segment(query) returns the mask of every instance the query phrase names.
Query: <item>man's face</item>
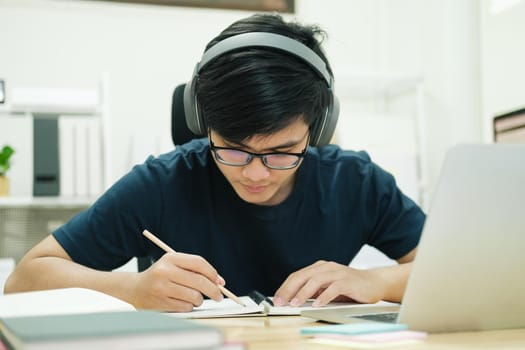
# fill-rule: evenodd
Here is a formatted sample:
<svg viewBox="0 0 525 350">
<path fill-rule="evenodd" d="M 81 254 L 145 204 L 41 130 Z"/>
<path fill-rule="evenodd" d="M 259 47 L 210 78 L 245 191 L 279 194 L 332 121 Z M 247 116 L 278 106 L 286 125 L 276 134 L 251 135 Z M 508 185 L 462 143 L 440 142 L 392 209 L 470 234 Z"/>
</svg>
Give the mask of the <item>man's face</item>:
<svg viewBox="0 0 525 350">
<path fill-rule="evenodd" d="M 300 164 L 294 168 L 286 170 L 279 170 L 271 169 L 264 165 L 261 158 L 254 157 L 250 163 L 244 166 L 232 166 L 220 163 L 214 157 L 216 164 L 241 199 L 252 204 L 271 206 L 279 204 L 286 199 L 293 189 L 295 174 Z M 255 135 L 242 144 L 232 144 L 226 141 L 218 134 L 212 130 L 210 136 L 214 146 L 221 147 L 236 148 L 240 150 L 256 153 L 272 153 L 276 152 L 295 153 L 300 153 L 306 148 L 308 141 L 308 126 L 301 117 L 284 129 L 270 135 Z"/>
</svg>

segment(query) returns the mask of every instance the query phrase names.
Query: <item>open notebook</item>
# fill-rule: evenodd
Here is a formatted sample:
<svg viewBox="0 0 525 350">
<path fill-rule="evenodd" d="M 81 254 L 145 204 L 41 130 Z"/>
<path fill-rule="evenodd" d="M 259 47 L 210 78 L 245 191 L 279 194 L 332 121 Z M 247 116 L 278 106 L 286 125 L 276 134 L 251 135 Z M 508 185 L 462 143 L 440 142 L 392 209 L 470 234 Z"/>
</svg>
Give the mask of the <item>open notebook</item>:
<svg viewBox="0 0 525 350">
<path fill-rule="evenodd" d="M 89 289 L 76 288 L 50 290 L 0 295 L 0 318 L 6 317 L 85 313 L 90 313 L 108 311 L 136 311 L 132 305 L 112 296 Z M 202 305 L 187 313 L 169 313 L 169 315 L 184 318 L 240 317 L 245 316 L 286 315 L 300 315 L 301 311 L 313 309 L 310 302 L 300 307 L 292 307 L 288 306 L 280 307 L 271 306 L 268 302 L 247 296 L 239 297 L 247 307 L 241 306 L 226 298 L 219 303 L 212 300 L 205 300 Z M 370 304 L 340 303 L 331 303 L 323 308 L 350 306 L 361 307 Z"/>
<path fill-rule="evenodd" d="M 219 302 L 211 300 L 205 300 L 201 306 L 194 308 L 194 311 L 183 313 L 171 313 L 172 316 L 184 318 L 206 318 L 229 317 L 255 316 L 288 315 L 300 315 L 302 311 L 317 309 L 320 307 L 312 307 L 313 300 L 307 302 L 300 307 L 284 306 L 273 306 L 265 301 L 258 302 L 249 296 L 241 296 L 240 299 L 246 306 L 239 305 L 230 299 L 226 298 Z M 370 304 L 360 304 L 352 302 L 333 302 L 321 308 L 325 309 L 348 307 L 354 307 L 358 308 L 366 306 L 370 306 Z M 398 305 L 386 302 L 380 302 L 373 305 Z"/>
</svg>

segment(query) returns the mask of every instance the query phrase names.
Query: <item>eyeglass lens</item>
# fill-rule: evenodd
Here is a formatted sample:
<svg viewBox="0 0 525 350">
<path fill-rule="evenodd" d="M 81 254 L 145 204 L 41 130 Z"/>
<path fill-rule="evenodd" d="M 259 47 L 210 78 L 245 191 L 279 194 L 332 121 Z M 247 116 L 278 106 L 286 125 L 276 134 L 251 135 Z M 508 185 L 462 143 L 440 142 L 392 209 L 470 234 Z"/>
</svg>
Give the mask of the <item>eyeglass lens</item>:
<svg viewBox="0 0 525 350">
<path fill-rule="evenodd" d="M 230 164 L 235 165 L 247 165 L 254 156 L 241 150 L 231 150 L 217 149 L 216 153 L 220 159 Z M 299 157 L 294 155 L 280 154 L 270 154 L 261 156 L 265 164 L 269 166 L 280 167 L 286 167 L 294 165 L 299 161 Z"/>
</svg>

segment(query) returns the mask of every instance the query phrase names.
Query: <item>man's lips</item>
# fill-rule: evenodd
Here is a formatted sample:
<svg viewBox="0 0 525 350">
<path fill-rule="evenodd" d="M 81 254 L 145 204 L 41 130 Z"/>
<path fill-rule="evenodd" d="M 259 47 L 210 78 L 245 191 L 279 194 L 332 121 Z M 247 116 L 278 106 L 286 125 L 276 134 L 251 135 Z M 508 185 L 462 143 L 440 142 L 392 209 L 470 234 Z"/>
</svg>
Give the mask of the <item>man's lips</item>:
<svg viewBox="0 0 525 350">
<path fill-rule="evenodd" d="M 243 184 L 243 186 L 246 190 L 247 192 L 254 193 L 260 193 L 264 191 L 265 191 L 268 186 L 269 185 L 247 185 Z"/>
</svg>

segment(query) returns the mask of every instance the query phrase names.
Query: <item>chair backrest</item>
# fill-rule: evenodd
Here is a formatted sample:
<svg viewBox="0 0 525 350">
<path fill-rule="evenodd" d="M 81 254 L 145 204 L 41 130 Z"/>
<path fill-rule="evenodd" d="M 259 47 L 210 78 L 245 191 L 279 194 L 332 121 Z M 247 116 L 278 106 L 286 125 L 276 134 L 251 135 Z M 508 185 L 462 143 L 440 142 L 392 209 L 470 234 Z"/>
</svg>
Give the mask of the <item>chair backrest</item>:
<svg viewBox="0 0 525 350">
<path fill-rule="evenodd" d="M 186 123 L 185 116 L 183 98 L 185 84 L 179 84 L 175 89 L 173 93 L 172 100 L 171 125 L 171 132 L 172 140 L 174 145 L 180 145 L 190 141 L 194 139 L 202 137 L 195 134 L 191 132 Z"/>
<path fill-rule="evenodd" d="M 174 90 L 172 97 L 171 126 L 171 132 L 172 140 L 174 145 L 180 145 L 200 137 L 191 132 L 187 126 L 185 118 L 184 109 L 183 96 L 185 84 L 179 84 Z M 138 271 L 141 272 L 145 270 L 151 266 L 153 262 L 149 257 L 137 257 Z"/>
</svg>

